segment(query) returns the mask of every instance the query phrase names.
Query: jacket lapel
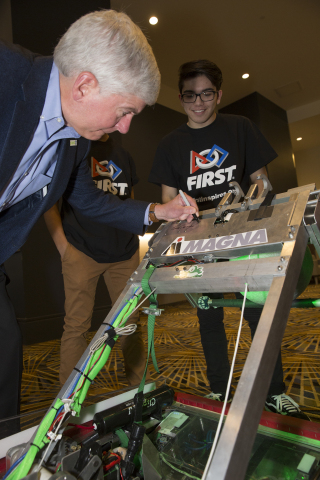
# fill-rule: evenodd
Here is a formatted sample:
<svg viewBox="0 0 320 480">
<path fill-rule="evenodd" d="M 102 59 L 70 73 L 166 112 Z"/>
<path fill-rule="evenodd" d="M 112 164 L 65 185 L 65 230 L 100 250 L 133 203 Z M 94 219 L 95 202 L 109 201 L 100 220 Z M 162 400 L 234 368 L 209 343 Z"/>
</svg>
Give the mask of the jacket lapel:
<svg viewBox="0 0 320 480">
<path fill-rule="evenodd" d="M 15 107 L 7 137 L 0 159 L 2 173 L 0 181 L 0 191 L 6 186 L 28 147 L 38 124 L 44 103 L 49 79 L 53 62 L 52 57 L 37 57 L 28 76 L 22 86 L 23 96 L 24 100 L 18 100 Z"/>
</svg>

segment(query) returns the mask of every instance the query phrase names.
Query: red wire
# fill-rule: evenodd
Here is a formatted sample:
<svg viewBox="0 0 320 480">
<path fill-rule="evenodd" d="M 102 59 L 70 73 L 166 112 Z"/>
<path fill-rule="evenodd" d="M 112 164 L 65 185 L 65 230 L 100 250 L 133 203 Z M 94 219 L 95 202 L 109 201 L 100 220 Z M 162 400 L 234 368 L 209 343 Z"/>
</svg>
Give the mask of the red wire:
<svg viewBox="0 0 320 480">
<path fill-rule="evenodd" d="M 115 460 L 109 464 L 108 465 L 104 465 L 104 470 L 106 471 L 110 470 L 113 466 L 121 462 L 121 456 L 117 454 L 114 452 L 111 454 L 117 457 L 116 460 Z"/>
<path fill-rule="evenodd" d="M 94 427 L 92 426 L 86 426 L 70 423 L 68 423 L 68 426 L 72 426 L 76 427 L 80 429 L 85 429 L 94 430 Z"/>
</svg>

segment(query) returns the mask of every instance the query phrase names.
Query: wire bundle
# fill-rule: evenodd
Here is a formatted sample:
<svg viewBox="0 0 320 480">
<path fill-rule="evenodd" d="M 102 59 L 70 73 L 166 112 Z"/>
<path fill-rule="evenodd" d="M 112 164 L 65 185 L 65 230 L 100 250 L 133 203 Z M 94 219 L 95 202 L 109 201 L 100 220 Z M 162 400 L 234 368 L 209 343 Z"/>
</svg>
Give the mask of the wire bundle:
<svg viewBox="0 0 320 480">
<path fill-rule="evenodd" d="M 67 394 L 66 398 L 56 400 L 43 419 L 27 452 L 22 455 L 10 468 L 3 479 L 12 480 L 19 480 L 28 474 L 34 462 L 37 453 L 47 446 L 37 470 L 39 471 L 53 442 L 60 440 L 62 433 L 60 429 L 65 420 L 71 416 L 79 416 L 80 412 L 88 390 L 92 382 L 108 360 L 112 348 L 119 335 L 128 335 L 134 332 L 137 327 L 136 325 L 129 325 L 125 328 L 125 323 L 136 308 L 138 302 L 142 295 L 141 288 L 138 288 L 115 316 L 101 337 L 94 342 L 90 349 L 89 354 L 77 376 L 71 388 L 71 393 Z M 114 342 L 109 342 L 111 338 Z"/>
</svg>

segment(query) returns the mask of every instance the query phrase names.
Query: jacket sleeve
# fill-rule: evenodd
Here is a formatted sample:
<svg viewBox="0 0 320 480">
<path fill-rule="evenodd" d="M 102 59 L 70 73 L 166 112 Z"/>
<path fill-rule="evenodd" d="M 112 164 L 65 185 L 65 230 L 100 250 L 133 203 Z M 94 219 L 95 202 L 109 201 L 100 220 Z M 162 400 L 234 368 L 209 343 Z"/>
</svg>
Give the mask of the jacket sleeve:
<svg viewBox="0 0 320 480">
<path fill-rule="evenodd" d="M 89 168 L 85 160 L 82 160 L 73 172 L 70 179 L 66 190 L 64 194 L 64 198 L 73 208 L 92 220 L 107 225 L 137 234 L 143 234 L 145 230 L 144 221 L 145 212 L 149 203 L 147 202 L 129 199 L 124 200 L 120 200 L 117 196 L 105 194 L 102 190 L 96 188 L 91 178 Z"/>
</svg>

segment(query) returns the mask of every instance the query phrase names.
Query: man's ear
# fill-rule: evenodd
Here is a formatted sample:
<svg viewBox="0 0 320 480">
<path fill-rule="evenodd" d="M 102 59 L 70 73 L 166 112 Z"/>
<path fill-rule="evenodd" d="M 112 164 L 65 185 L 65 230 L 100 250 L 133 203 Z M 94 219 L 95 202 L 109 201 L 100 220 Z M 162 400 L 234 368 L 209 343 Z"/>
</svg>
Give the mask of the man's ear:
<svg viewBox="0 0 320 480">
<path fill-rule="evenodd" d="M 218 93 L 217 98 L 217 102 L 215 103 L 219 104 L 220 104 L 220 103 L 222 96 L 222 90 L 219 90 Z"/>
<path fill-rule="evenodd" d="M 85 99 L 89 95 L 96 92 L 98 90 L 99 92 L 99 85 L 98 81 L 95 76 L 90 72 L 81 72 L 76 78 L 73 85 L 72 90 L 72 96 L 75 101 L 81 101 Z"/>
<path fill-rule="evenodd" d="M 182 99 L 182 96 L 179 92 L 178 97 L 179 99 L 182 107 L 184 110 L 184 103 Z"/>
</svg>

